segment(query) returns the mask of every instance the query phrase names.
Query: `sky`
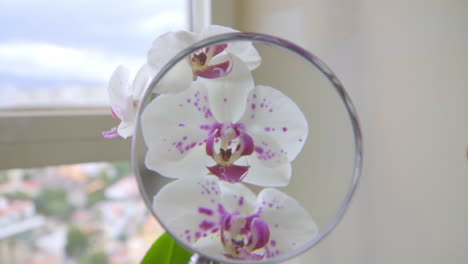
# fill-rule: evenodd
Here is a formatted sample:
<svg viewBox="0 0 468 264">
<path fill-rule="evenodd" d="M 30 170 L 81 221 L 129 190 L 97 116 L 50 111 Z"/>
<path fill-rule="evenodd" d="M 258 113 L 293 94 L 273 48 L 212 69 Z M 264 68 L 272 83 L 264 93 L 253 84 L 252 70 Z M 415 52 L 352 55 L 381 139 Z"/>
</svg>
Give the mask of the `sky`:
<svg viewBox="0 0 468 264">
<path fill-rule="evenodd" d="M 103 0 L 97 1 L 85 0 L 75 1 L 41 0 L 0 0 L 0 90 L 4 96 L 0 96 L 0 108 L 23 106 L 27 104 L 39 105 L 44 103 L 71 104 L 86 99 L 90 104 L 107 102 L 107 82 L 115 68 L 120 64 L 126 65 L 134 74 L 144 62 L 152 42 L 158 35 L 171 30 L 188 29 L 188 11 L 185 0 L 149 0 L 117 1 Z M 59 102 L 60 97 L 66 101 Z"/>
</svg>

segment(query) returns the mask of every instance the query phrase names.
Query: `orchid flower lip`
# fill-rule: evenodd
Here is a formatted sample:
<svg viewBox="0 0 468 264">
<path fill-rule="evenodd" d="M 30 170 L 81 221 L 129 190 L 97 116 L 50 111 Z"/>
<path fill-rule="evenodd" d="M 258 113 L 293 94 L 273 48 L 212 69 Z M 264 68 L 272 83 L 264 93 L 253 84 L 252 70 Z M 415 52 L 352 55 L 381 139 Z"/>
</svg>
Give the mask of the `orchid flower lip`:
<svg viewBox="0 0 468 264">
<path fill-rule="evenodd" d="M 221 179 L 231 183 L 241 182 L 248 172 L 250 166 L 237 165 L 233 163 L 241 157 L 251 155 L 254 150 L 254 145 L 252 137 L 245 132 L 245 125 L 241 123 L 231 124 L 233 123 L 219 123 L 219 122 L 207 127 L 210 133 L 206 141 L 205 149 L 207 155 L 212 157 L 218 164 L 207 168 L 210 172 Z"/>
<path fill-rule="evenodd" d="M 212 65 L 210 63 L 213 57 L 224 51 L 227 48 L 228 44 L 215 45 L 217 46 L 208 47 L 196 53 L 192 54 L 189 60 L 194 74 L 194 80 L 198 76 L 209 79 L 214 79 L 223 77 L 228 75 L 232 71 L 233 67 L 233 62 L 231 58 L 228 58 L 228 60 Z"/>
</svg>

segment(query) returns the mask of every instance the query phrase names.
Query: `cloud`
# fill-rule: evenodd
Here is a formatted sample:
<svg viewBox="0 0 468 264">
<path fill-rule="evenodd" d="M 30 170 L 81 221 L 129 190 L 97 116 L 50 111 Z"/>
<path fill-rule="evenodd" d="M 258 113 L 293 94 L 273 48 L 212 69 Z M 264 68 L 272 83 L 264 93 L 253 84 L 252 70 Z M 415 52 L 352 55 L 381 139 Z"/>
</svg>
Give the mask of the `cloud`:
<svg viewBox="0 0 468 264">
<path fill-rule="evenodd" d="M 140 22 L 136 29 L 140 34 L 145 35 L 149 34 L 153 36 L 159 35 L 168 31 L 174 30 L 187 29 L 188 27 L 188 19 L 185 10 L 178 9 L 180 10 L 168 10 L 161 12 L 154 16 L 146 18 Z"/>
<path fill-rule="evenodd" d="M 138 57 L 122 56 L 104 53 L 99 51 L 71 48 L 48 43 L 20 42 L 12 42 L 10 43 L 0 43 L 0 73 L 23 77 L 66 80 L 73 79 L 96 82 L 106 82 L 114 69 L 121 63 L 136 72 L 145 61 L 145 57 Z"/>
</svg>

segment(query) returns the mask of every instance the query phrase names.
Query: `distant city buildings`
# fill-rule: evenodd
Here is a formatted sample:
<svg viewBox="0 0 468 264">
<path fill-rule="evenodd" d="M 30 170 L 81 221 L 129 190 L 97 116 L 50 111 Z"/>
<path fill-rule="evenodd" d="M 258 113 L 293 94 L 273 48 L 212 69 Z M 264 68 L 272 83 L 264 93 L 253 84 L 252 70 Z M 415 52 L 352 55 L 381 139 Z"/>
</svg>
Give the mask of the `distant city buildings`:
<svg viewBox="0 0 468 264">
<path fill-rule="evenodd" d="M 62 166 L 28 170 L 12 170 L 3 172 L 7 180 L 0 182 L 0 263 L 23 264 L 79 264 L 82 259 L 89 258 L 90 254 L 99 254 L 107 260 L 102 264 L 139 263 L 147 250 L 157 237 L 164 232 L 157 222 L 148 211 L 140 197 L 136 180 L 132 175 L 128 164 L 119 164 L 95 163 Z M 70 230 L 76 230 L 83 241 L 92 241 L 92 246 L 87 242 L 75 245 L 70 239 Z M 79 252 L 74 256 L 67 255 L 67 252 Z M 72 248 L 84 246 L 83 250 Z"/>
</svg>

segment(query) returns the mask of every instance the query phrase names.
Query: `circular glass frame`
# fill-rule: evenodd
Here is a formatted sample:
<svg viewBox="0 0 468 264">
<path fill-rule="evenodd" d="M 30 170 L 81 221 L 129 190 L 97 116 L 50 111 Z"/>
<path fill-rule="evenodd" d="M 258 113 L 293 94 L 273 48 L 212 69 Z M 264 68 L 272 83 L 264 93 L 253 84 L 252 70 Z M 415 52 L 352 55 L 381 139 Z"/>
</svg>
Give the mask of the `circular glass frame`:
<svg viewBox="0 0 468 264">
<path fill-rule="evenodd" d="M 140 118 L 144 107 L 140 107 L 150 99 L 151 93 L 158 83 L 171 68 L 186 57 L 206 47 L 236 41 L 247 41 L 255 43 L 260 43 L 289 51 L 297 55 L 317 68 L 331 83 L 345 107 L 351 123 L 354 135 L 354 167 L 351 176 L 351 181 L 340 207 L 331 221 L 319 233 L 314 239 L 292 252 L 270 259 L 259 261 L 255 263 L 276 263 L 281 262 L 299 255 L 313 247 L 332 231 L 342 218 L 352 198 L 357 186 L 361 173 L 363 156 L 362 137 L 360 125 L 356 111 L 348 95 L 343 86 L 336 76 L 329 67 L 316 56 L 295 44 L 283 39 L 269 35 L 256 33 L 238 32 L 217 35 L 200 41 L 188 47 L 180 52 L 165 65 L 152 80 L 141 101 L 136 122 L 134 135 L 132 139 L 132 147 L 131 151 L 132 165 L 135 175 L 137 179 L 140 192 L 146 205 L 156 219 L 160 219 L 152 209 L 152 205 L 153 197 L 149 197 L 148 193 L 145 188 L 149 187 L 144 184 L 142 179 L 143 175 L 140 174 L 137 136 L 141 127 Z M 160 223 L 167 232 L 181 245 L 204 258 L 221 263 L 246 263 L 245 261 L 218 259 L 213 258 L 180 241 L 176 235 Z"/>
</svg>

